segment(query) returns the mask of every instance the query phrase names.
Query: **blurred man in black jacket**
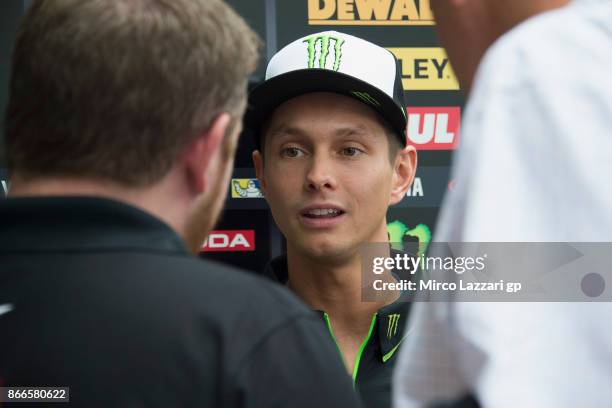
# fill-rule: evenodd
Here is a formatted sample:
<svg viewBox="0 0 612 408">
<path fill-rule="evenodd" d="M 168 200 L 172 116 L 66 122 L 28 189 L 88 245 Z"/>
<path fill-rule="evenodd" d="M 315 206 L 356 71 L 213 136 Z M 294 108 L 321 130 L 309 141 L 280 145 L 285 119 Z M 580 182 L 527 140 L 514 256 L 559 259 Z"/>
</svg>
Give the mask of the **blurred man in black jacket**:
<svg viewBox="0 0 612 408">
<path fill-rule="evenodd" d="M 8 199 L 0 202 L 0 381 L 4 387 L 70 387 L 70 402 L 75 406 L 331 407 L 360 406 L 332 341 L 322 329 L 317 317 L 285 292 L 257 278 L 193 257 L 217 218 L 226 193 L 246 97 L 246 80 L 256 63 L 258 39 L 240 18 L 219 0 L 153 0 L 50 0 L 34 2 L 21 26 L 14 52 L 6 126 L 6 143 L 11 186 Z"/>
</svg>

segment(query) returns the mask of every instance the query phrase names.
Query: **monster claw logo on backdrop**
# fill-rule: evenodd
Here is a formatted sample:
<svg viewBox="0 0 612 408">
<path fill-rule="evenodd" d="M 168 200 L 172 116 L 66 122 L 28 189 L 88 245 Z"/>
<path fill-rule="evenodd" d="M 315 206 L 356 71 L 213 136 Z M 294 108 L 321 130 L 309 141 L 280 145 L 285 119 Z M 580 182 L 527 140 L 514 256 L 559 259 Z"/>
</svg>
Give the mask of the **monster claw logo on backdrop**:
<svg viewBox="0 0 612 408">
<path fill-rule="evenodd" d="M 398 314 L 392 314 L 388 316 L 389 320 L 388 323 L 387 338 L 390 339 L 396 334 L 398 326 L 399 321 L 401 316 Z"/>
<path fill-rule="evenodd" d="M 231 192 L 232 198 L 263 198 L 263 194 L 261 193 L 260 188 L 259 180 L 255 179 L 232 179 Z"/>
<path fill-rule="evenodd" d="M 327 35 L 315 35 L 304 40 L 304 43 L 308 43 L 307 51 L 308 49 L 308 68 L 315 68 L 315 63 L 317 51 L 317 44 L 320 43 L 320 51 L 318 65 L 319 68 L 323 69 L 327 68 L 328 57 L 330 53 L 330 44 L 332 40 L 335 42 L 334 49 L 334 62 L 332 68 L 334 71 L 338 71 L 340 66 L 342 54 L 342 47 L 345 41 L 344 39 Z"/>
<path fill-rule="evenodd" d="M 308 25 L 333 25 L 344 26 L 367 25 L 373 26 L 410 25 L 435 25 L 434 19 L 429 0 L 308 0 Z"/>
<path fill-rule="evenodd" d="M 430 229 L 426 224 L 419 224 L 410 230 L 405 224 L 398 220 L 388 223 L 387 228 L 389 236 L 389 240 L 393 249 L 399 250 L 403 250 L 403 238 L 406 236 L 410 236 L 415 238 L 419 241 L 419 246 L 417 256 L 424 255 L 431 240 L 432 236 Z"/>
</svg>

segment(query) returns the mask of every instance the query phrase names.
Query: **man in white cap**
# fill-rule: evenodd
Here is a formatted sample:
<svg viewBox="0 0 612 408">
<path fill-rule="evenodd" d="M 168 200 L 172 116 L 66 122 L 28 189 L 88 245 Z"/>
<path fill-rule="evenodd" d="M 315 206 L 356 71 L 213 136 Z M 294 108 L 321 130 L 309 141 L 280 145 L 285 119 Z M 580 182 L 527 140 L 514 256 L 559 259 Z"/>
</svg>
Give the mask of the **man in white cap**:
<svg viewBox="0 0 612 408">
<path fill-rule="evenodd" d="M 268 64 L 265 82 L 251 92 L 245 124 L 256 136 L 257 149 L 253 154 L 257 176 L 276 222 L 287 240 L 287 255 L 271 262 L 265 274 L 286 286 L 321 315 L 321 324 L 326 326 L 335 341 L 357 388 L 368 407 L 390 407 L 391 374 L 407 315 L 407 305 L 395 292 L 372 302 L 363 302 L 360 247 L 366 242 L 388 243 L 386 216 L 388 206 L 402 201 L 415 175 L 416 155 L 414 147 L 406 147 L 406 117 L 400 73 L 396 59 L 388 50 L 354 36 L 328 31 L 298 39 L 279 51 Z"/>
</svg>

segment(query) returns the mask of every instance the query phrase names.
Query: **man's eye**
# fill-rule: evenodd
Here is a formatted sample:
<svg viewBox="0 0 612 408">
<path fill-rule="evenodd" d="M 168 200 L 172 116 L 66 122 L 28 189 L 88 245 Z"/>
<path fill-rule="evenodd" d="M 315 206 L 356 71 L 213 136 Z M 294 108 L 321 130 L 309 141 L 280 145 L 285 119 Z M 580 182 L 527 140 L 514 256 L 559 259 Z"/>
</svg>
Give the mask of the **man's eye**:
<svg viewBox="0 0 612 408">
<path fill-rule="evenodd" d="M 281 150 L 281 156 L 285 157 L 289 157 L 292 158 L 301 156 L 303 153 L 299 148 L 293 147 L 289 147 Z"/>
<path fill-rule="evenodd" d="M 345 156 L 350 156 L 348 157 L 356 156 L 362 153 L 363 153 L 363 151 L 355 147 L 347 147 L 342 149 L 342 154 Z"/>
</svg>

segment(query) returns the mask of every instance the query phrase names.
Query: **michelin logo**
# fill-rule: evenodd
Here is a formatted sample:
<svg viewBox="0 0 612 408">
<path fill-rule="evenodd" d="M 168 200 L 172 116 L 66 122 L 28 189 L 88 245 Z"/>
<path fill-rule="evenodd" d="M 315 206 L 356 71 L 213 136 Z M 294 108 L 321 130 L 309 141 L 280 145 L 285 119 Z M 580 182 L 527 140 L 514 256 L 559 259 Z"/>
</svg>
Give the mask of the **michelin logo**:
<svg viewBox="0 0 612 408">
<path fill-rule="evenodd" d="M 232 198 L 263 198 L 263 195 L 260 190 L 260 185 L 258 179 L 232 179 L 232 187 L 231 192 Z"/>
</svg>

